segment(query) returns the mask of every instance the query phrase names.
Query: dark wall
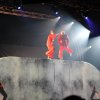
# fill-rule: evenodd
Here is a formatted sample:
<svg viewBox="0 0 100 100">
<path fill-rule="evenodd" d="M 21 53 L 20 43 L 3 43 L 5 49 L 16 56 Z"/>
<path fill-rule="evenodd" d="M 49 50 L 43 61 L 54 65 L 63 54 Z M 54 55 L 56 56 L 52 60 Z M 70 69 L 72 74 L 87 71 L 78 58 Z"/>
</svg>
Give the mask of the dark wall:
<svg viewBox="0 0 100 100">
<path fill-rule="evenodd" d="M 40 58 L 46 58 L 45 51 L 46 53 L 47 48 L 46 47 L 42 47 L 36 46 L 38 47 L 34 46 L 36 47 L 32 46 L 25 46 L 21 45 L 23 46 L 19 45 L 6 45 L 2 44 L 4 45 L 0 45 L 0 57 L 12 56 L 23 57 L 27 57 Z"/>
<path fill-rule="evenodd" d="M 44 46 L 45 44 L 45 40 L 46 42 L 47 35 L 52 27 L 52 22 L 48 20 L 33 19 L 24 17 L 20 17 L 16 16 L 6 15 L 0 14 L 0 44 L 12 44 L 21 45 L 36 46 Z"/>
</svg>

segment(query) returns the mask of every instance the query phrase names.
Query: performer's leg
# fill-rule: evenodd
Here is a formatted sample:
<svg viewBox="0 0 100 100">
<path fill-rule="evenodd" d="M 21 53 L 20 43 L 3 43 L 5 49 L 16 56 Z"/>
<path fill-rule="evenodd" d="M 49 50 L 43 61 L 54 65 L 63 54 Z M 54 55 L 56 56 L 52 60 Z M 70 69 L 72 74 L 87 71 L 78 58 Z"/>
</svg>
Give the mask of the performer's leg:
<svg viewBox="0 0 100 100">
<path fill-rule="evenodd" d="M 63 51 L 64 49 L 62 45 L 61 47 L 60 45 L 59 50 L 58 58 L 63 59 Z"/>
<path fill-rule="evenodd" d="M 0 92 L 3 96 L 3 100 L 6 100 L 7 96 L 7 94 L 3 88 L 0 88 Z"/>
<path fill-rule="evenodd" d="M 45 53 L 45 55 L 49 55 L 48 54 L 50 47 L 51 46 L 47 46 L 47 50 L 48 49 Z"/>
<path fill-rule="evenodd" d="M 67 47 L 65 47 L 66 52 L 70 54 L 70 57 L 72 55 L 73 51 L 71 48 Z"/>
<path fill-rule="evenodd" d="M 54 58 L 54 46 L 51 46 L 50 51 L 48 53 L 48 58 L 52 58 L 50 59 Z"/>
<path fill-rule="evenodd" d="M 48 50 L 45 54 L 47 55 L 52 52 L 52 47 L 54 46 L 47 46 Z"/>
<path fill-rule="evenodd" d="M 49 60 L 51 57 L 51 60 L 54 56 L 54 46 L 48 46 L 48 52 L 47 50 L 46 54 L 48 57 Z"/>
<path fill-rule="evenodd" d="M 50 57 L 47 55 L 49 55 L 50 49 L 51 46 L 47 46 L 48 50 L 48 52 L 47 50 L 45 54 L 49 60 Z"/>
</svg>

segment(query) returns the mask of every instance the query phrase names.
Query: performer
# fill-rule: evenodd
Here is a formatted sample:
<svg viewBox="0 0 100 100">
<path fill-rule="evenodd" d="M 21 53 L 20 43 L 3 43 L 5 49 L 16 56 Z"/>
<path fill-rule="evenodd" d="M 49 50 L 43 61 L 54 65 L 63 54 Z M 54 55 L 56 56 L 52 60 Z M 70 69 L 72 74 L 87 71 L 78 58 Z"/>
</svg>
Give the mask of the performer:
<svg viewBox="0 0 100 100">
<path fill-rule="evenodd" d="M 0 92 L 3 96 L 3 100 L 6 100 L 7 96 L 6 92 L 5 91 L 1 82 L 0 83 Z"/>
<path fill-rule="evenodd" d="M 47 40 L 46 45 L 48 49 L 48 50 L 45 54 L 47 55 L 48 59 L 52 59 L 54 56 L 54 48 L 55 50 L 54 46 L 53 42 L 54 44 L 54 39 L 56 38 L 57 34 L 54 33 L 53 30 L 51 30 L 49 35 L 48 36 Z"/>
<path fill-rule="evenodd" d="M 65 31 L 62 31 L 58 36 L 58 40 L 59 48 L 59 52 L 58 57 L 59 59 L 63 59 L 63 52 L 65 49 L 67 53 L 68 52 L 70 55 L 71 56 L 73 52 L 73 51 L 69 46 L 69 40 L 68 35 L 63 32 Z"/>
</svg>

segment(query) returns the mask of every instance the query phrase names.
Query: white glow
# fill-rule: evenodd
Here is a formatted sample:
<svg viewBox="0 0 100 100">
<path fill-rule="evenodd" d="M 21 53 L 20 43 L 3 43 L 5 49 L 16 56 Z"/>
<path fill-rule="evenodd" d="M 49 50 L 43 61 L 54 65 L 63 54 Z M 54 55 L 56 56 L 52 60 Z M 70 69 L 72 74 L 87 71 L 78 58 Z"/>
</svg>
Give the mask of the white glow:
<svg viewBox="0 0 100 100">
<path fill-rule="evenodd" d="M 53 19 L 50 19 L 53 27 L 55 27 L 55 26 L 60 19 L 60 18 L 57 17 Z M 48 23 L 47 22 L 47 24 L 48 24 Z"/>
<path fill-rule="evenodd" d="M 55 13 L 58 14 L 58 12 Z"/>
<path fill-rule="evenodd" d="M 100 54 L 100 45 L 99 47 L 100 43 L 100 36 L 90 39 L 90 41 L 89 42 L 92 47 L 93 53 L 94 51 L 97 55 L 98 51 Z"/>
<path fill-rule="evenodd" d="M 58 19 L 62 18 L 60 17 L 59 15 Z"/>
<path fill-rule="evenodd" d="M 97 67 L 100 69 L 100 36 L 92 38 L 89 40 L 89 45 L 93 46 L 92 47 L 92 49 L 90 49 L 89 53 L 88 51 L 88 56 L 87 57 L 88 61 L 92 63 Z"/>
<path fill-rule="evenodd" d="M 75 22 L 71 22 L 72 26 L 74 23 Z"/>
<path fill-rule="evenodd" d="M 69 31 L 74 23 L 75 22 L 69 22 L 71 23 L 67 23 L 67 24 L 63 26 L 63 30 L 68 31 Z"/>
<path fill-rule="evenodd" d="M 88 17 L 85 17 L 85 19 L 88 19 Z"/>
<path fill-rule="evenodd" d="M 19 5 L 18 9 L 20 10 L 21 8 Z"/>
<path fill-rule="evenodd" d="M 77 32 L 77 34 L 75 38 L 77 40 L 83 41 L 87 39 L 89 37 L 90 31 L 84 28 L 80 28 L 79 30 L 81 31 Z"/>
<path fill-rule="evenodd" d="M 89 48 L 92 48 L 92 46 L 89 46 Z"/>
<path fill-rule="evenodd" d="M 70 22 L 67 26 L 68 28 L 72 28 L 71 27 L 74 23 L 75 22 Z"/>
</svg>

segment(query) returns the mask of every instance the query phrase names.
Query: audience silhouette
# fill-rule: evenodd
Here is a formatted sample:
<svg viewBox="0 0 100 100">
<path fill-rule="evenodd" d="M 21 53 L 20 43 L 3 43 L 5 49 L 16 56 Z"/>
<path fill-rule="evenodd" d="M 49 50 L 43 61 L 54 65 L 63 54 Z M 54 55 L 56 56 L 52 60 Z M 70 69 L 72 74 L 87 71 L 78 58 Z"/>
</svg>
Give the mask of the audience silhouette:
<svg viewBox="0 0 100 100">
<path fill-rule="evenodd" d="M 73 95 L 71 95 L 67 97 L 62 100 L 85 100 L 85 99 L 79 96 Z"/>
</svg>

